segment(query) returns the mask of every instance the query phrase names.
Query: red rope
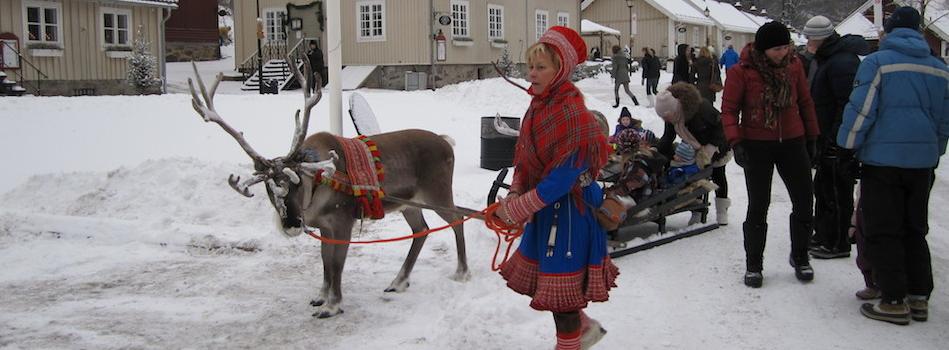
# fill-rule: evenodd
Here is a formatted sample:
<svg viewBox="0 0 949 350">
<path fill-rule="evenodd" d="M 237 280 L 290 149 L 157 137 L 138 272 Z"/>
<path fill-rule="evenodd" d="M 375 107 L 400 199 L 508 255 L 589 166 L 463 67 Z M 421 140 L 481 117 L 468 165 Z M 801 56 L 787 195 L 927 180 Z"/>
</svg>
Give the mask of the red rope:
<svg viewBox="0 0 949 350">
<path fill-rule="evenodd" d="M 500 203 L 495 203 L 474 215 L 467 216 L 443 226 L 426 230 L 408 235 L 392 238 L 359 241 L 341 240 L 329 238 L 322 236 L 313 231 L 304 228 L 304 232 L 310 236 L 324 243 L 333 244 L 370 244 L 394 242 L 421 237 L 459 225 L 476 217 L 482 217 L 487 227 L 496 233 L 498 241 L 492 260 L 492 271 L 498 271 L 500 267 L 509 257 L 511 249 L 515 240 L 523 234 L 523 228 L 522 224 L 507 224 L 494 214 L 500 207 Z M 503 259 L 497 263 L 497 257 L 500 251 L 502 241 L 508 243 Z"/>
</svg>

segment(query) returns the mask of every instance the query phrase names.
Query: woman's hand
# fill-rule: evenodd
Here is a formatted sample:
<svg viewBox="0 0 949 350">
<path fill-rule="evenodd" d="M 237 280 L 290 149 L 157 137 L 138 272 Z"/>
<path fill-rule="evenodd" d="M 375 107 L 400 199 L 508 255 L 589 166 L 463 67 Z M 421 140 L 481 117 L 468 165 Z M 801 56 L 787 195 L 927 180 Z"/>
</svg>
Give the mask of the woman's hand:
<svg viewBox="0 0 949 350">
<path fill-rule="evenodd" d="M 741 167 L 744 168 L 748 161 L 748 157 L 745 151 L 741 142 L 735 144 L 732 148 L 735 162 Z"/>
</svg>

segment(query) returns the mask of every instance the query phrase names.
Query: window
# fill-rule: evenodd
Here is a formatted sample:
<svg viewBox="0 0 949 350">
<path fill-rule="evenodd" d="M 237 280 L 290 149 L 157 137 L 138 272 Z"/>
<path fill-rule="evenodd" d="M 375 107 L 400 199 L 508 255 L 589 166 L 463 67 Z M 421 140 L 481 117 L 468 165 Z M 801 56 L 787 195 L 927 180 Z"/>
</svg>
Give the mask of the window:
<svg viewBox="0 0 949 350">
<path fill-rule="evenodd" d="M 284 28 L 286 17 L 286 9 L 266 9 L 264 13 L 264 26 L 267 41 L 286 41 L 286 31 L 285 33 Z"/>
<path fill-rule="evenodd" d="M 503 6 L 495 5 L 488 5 L 488 26 L 489 30 L 488 35 L 489 39 L 504 39 L 504 18 L 503 14 L 504 10 Z"/>
<path fill-rule="evenodd" d="M 363 1 L 357 2 L 357 13 L 358 17 L 357 26 L 357 42 L 380 41 L 385 41 L 385 5 L 383 0 L 374 0 L 372 1 Z"/>
<path fill-rule="evenodd" d="M 469 37 L 469 2 L 465 0 L 452 0 L 451 3 L 452 25 L 452 37 Z"/>
<path fill-rule="evenodd" d="M 548 12 L 544 10 L 536 10 L 535 15 L 535 21 L 536 39 L 539 40 L 540 38 L 548 28 Z"/>
<path fill-rule="evenodd" d="M 695 47 L 701 46 L 700 41 L 700 28 L 698 27 L 692 27 L 692 46 Z"/>
<path fill-rule="evenodd" d="M 62 6 L 60 2 L 25 0 L 24 5 L 25 31 L 27 35 L 27 42 L 57 44 L 61 44 L 61 20 Z"/>
<path fill-rule="evenodd" d="M 570 21 L 569 13 L 563 12 L 559 12 L 558 15 L 558 25 L 560 26 L 569 27 Z"/>
<path fill-rule="evenodd" d="M 119 9 L 102 7 L 101 11 L 102 15 L 102 41 L 104 45 L 111 46 L 130 46 L 131 11 L 126 9 Z"/>
</svg>

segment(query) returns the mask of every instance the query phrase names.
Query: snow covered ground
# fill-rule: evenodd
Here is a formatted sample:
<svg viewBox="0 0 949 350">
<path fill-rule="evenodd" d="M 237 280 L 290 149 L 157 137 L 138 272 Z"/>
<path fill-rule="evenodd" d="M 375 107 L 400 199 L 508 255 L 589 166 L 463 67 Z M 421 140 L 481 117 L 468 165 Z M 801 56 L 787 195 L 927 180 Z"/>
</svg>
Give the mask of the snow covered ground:
<svg viewBox="0 0 949 350">
<path fill-rule="evenodd" d="M 64 348 L 150 348 L 465 349 L 547 349 L 554 345 L 551 314 L 531 310 L 528 299 L 505 288 L 503 280 L 489 268 L 496 237 L 475 220 L 465 225 L 472 279 L 462 284 L 449 279 L 456 265 L 452 234 L 436 233 L 427 240 L 406 293 L 383 293 L 408 252 L 409 242 L 351 247 L 343 279 L 343 314 L 329 319 L 313 319 L 308 301 L 317 294 L 322 278 L 319 244 L 309 237 L 283 239 L 272 225 L 273 210 L 259 187 L 251 200 L 238 195 L 226 185 L 227 174 L 250 174 L 250 162 L 234 141 L 215 125 L 203 123 L 190 107 L 190 95 L 175 93 L 159 96 L 125 97 L 28 97 L 0 99 L 0 159 L 5 165 L 0 182 L 0 349 Z M 763 289 L 749 289 L 741 283 L 744 264 L 740 226 L 747 201 L 741 168 L 728 165 L 733 225 L 615 260 L 622 273 L 608 303 L 592 304 L 588 312 L 609 330 L 598 349 L 797 349 L 806 348 L 861 349 L 891 348 L 938 349 L 949 341 L 948 217 L 940 215 L 949 198 L 946 168 L 939 169 L 931 203 L 931 245 L 936 283 L 929 322 L 900 327 L 862 318 L 853 294 L 863 283 L 852 258 L 815 262 L 816 281 L 801 285 L 787 264 L 789 200 L 781 182 L 775 179 Z M 529 97 L 498 78 L 454 85 L 434 91 L 359 90 L 374 108 L 383 131 L 421 127 L 456 139 L 455 199 L 459 206 L 482 207 L 495 172 L 479 169 L 480 117 L 497 114 L 521 117 Z M 264 156 L 286 153 L 292 130 L 292 113 L 303 101 L 299 91 L 265 96 L 239 93 L 238 82 L 225 82 L 216 102 L 221 113 Z M 610 107 L 613 87 L 607 74 L 579 82 L 590 108 L 603 111 L 613 123 L 619 111 Z M 408 227 L 397 214 L 356 228 L 360 240 L 408 234 Z M 316 106 L 310 132 L 328 129 L 326 102 Z M 662 124 L 650 108 L 631 108 L 652 129 L 660 133 Z M 172 63 L 170 84 L 181 87 L 189 68 L 186 64 Z M 226 60 L 201 64 L 202 71 L 231 70 Z M 643 101 L 645 94 L 636 77 L 631 87 Z M 435 214 L 425 213 L 431 226 L 443 223 Z M 354 136 L 354 127 L 346 122 L 343 133 Z M 681 227 L 686 217 L 672 219 Z"/>
</svg>

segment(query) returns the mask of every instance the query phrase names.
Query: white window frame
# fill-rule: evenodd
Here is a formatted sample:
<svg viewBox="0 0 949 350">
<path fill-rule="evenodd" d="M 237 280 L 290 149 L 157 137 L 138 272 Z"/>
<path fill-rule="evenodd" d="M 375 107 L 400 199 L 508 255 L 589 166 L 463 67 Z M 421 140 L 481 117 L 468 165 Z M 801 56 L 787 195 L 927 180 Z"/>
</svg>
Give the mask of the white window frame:
<svg viewBox="0 0 949 350">
<path fill-rule="evenodd" d="M 356 19 L 355 23 L 357 36 L 356 37 L 356 42 L 379 42 L 386 41 L 386 9 L 384 0 L 365 0 L 356 2 Z M 368 35 L 363 32 L 362 24 L 367 24 Z M 363 13 L 363 7 L 367 7 L 369 12 Z M 373 10 L 373 6 L 378 6 L 378 11 Z M 373 17 L 378 13 L 378 18 Z M 362 18 L 364 14 L 367 18 Z"/>
<path fill-rule="evenodd" d="M 23 31 L 26 44 L 34 43 L 53 44 L 63 47 L 63 22 L 64 18 L 61 1 L 54 1 L 23 0 L 22 5 Z M 28 8 L 33 7 L 40 9 L 40 22 L 35 23 L 39 25 L 41 39 L 35 40 L 30 39 L 30 35 L 28 17 Z M 45 40 L 45 35 L 47 31 L 45 20 L 45 9 L 56 9 L 56 41 Z"/>
<path fill-rule="evenodd" d="M 471 15 L 470 4 L 468 0 L 451 0 L 450 5 L 452 20 L 451 28 L 452 38 L 470 38 L 470 27 Z"/>
<path fill-rule="evenodd" d="M 570 27 L 570 14 L 566 12 L 558 12 L 558 25 L 566 27 Z"/>
<path fill-rule="evenodd" d="M 488 4 L 488 36 L 489 40 L 498 39 L 504 39 L 504 5 Z M 493 15 L 492 12 L 496 12 Z"/>
<path fill-rule="evenodd" d="M 126 9 L 106 7 L 100 7 L 99 24 L 100 41 L 103 47 L 115 46 L 126 47 L 131 47 L 133 39 L 133 35 L 132 28 L 134 28 L 133 23 L 132 12 L 130 9 Z M 119 33 L 121 30 L 118 26 L 118 20 L 119 16 L 126 16 L 127 18 L 125 31 L 126 33 L 126 42 L 124 43 L 119 42 Z M 113 22 L 114 27 L 111 29 L 105 27 L 105 15 L 114 15 Z M 113 31 L 113 38 L 116 42 L 110 43 L 106 42 L 106 34 L 107 29 Z"/>
<path fill-rule="evenodd" d="M 545 10 L 536 9 L 535 12 L 535 40 L 539 40 L 549 27 L 549 12 Z"/>
<path fill-rule="evenodd" d="M 698 47 L 703 46 L 705 45 L 701 43 L 700 29 L 701 30 L 699 26 L 693 26 L 692 29 L 692 47 Z"/>
<path fill-rule="evenodd" d="M 286 24 L 282 21 L 287 19 L 287 13 L 286 8 L 278 7 L 273 7 L 269 8 L 266 8 L 262 11 L 265 36 L 264 41 L 267 42 L 279 42 L 281 41 L 286 42 L 288 38 L 287 33 L 282 30 Z M 268 14 L 274 14 L 273 20 L 273 24 L 268 23 Z M 283 17 L 279 15 L 283 13 Z"/>
</svg>

